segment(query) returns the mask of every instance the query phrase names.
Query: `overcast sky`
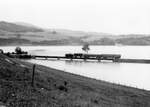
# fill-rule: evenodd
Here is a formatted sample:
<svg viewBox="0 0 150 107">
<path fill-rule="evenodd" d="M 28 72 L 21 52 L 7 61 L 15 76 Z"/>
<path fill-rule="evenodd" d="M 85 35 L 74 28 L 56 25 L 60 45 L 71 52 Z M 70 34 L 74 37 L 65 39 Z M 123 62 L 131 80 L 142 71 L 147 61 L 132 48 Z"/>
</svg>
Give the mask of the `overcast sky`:
<svg viewBox="0 0 150 107">
<path fill-rule="evenodd" d="M 92 31 L 108 33 L 119 34 L 132 34 L 130 33 L 150 34 L 150 0 L 0 0 L 0 20 L 2 21 L 17 22 L 25 22 L 40 26 L 40 27 L 49 28 L 57 28 L 86 31 Z"/>
</svg>

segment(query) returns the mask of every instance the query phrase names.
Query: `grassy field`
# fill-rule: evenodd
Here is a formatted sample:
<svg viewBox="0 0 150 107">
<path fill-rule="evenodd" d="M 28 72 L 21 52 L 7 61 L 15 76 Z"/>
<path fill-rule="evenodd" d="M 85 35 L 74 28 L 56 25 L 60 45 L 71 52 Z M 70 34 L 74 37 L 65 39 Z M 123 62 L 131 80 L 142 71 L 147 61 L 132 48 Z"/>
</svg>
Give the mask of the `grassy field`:
<svg viewBox="0 0 150 107">
<path fill-rule="evenodd" d="M 148 91 L 138 89 L 125 86 L 123 86 L 93 79 L 87 78 L 82 76 L 76 75 L 62 71 L 46 67 L 40 65 L 36 65 L 35 82 L 33 88 L 31 85 L 32 70 L 33 64 L 25 62 L 21 62 L 20 60 L 15 59 L 11 59 L 5 56 L 1 55 L 0 56 L 0 105 L 3 105 L 7 107 L 150 107 L 150 92 Z"/>
</svg>

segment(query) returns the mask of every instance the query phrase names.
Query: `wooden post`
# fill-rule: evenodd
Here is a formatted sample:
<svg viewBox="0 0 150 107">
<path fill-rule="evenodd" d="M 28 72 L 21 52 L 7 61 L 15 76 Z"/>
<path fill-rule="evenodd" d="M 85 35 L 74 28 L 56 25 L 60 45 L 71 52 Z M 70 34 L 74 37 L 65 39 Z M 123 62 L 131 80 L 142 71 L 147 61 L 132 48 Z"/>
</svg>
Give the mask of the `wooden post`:
<svg viewBox="0 0 150 107">
<path fill-rule="evenodd" d="M 33 88 L 34 85 L 34 79 L 35 71 L 35 67 L 36 65 L 34 63 L 33 68 L 32 77 L 32 81 L 31 84 Z"/>
</svg>

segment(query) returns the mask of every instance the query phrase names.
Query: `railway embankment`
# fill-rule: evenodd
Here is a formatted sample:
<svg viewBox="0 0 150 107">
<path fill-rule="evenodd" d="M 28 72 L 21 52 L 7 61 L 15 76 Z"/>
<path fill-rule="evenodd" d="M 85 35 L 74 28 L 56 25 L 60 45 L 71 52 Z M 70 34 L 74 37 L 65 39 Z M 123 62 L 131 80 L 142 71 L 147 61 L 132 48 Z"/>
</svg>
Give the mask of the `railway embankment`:
<svg viewBox="0 0 150 107">
<path fill-rule="evenodd" d="M 100 62 L 105 60 L 108 61 L 109 61 L 121 63 L 141 63 L 150 64 L 150 59 L 133 59 L 121 58 L 121 55 L 113 54 L 97 54 L 99 55 L 95 54 L 80 54 L 82 53 L 78 54 L 80 53 L 76 54 L 78 53 L 72 54 L 67 54 L 64 56 L 50 56 L 34 55 L 24 54 L 20 53 L 22 54 L 6 53 L 2 53 L 5 55 L 11 58 L 27 59 L 58 59 L 58 60 L 62 59 L 79 60 L 84 60 L 82 61 L 91 60 L 99 61 Z"/>
<path fill-rule="evenodd" d="M 120 59 L 116 62 L 129 63 L 141 63 L 150 64 L 150 59 Z"/>
</svg>

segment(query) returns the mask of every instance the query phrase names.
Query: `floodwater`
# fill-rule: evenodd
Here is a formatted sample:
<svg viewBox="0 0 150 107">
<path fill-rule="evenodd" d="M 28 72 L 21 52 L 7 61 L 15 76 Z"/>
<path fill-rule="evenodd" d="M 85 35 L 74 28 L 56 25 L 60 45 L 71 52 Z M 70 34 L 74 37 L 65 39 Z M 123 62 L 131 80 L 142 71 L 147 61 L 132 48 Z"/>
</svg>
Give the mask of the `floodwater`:
<svg viewBox="0 0 150 107">
<path fill-rule="evenodd" d="M 47 66 L 66 71 L 72 73 L 82 75 L 84 76 L 107 81 L 111 82 L 139 88 L 144 89 L 150 90 L 150 64 L 146 64 L 128 63 L 115 63 L 104 61 L 103 62 L 93 61 L 73 60 L 74 61 L 67 60 L 47 59 L 49 60 L 41 59 L 37 59 L 39 60 L 37 60 L 33 59 L 28 61 L 30 62 Z M 150 46 L 90 46 L 90 50 L 89 53 L 96 54 L 121 54 L 122 58 L 129 58 L 146 59 L 150 59 Z M 84 53 L 81 48 L 83 47 L 81 46 L 33 46 L 24 46 L 22 47 L 21 47 L 24 51 L 28 51 L 30 54 L 35 55 L 52 55 L 56 56 L 56 55 L 60 56 L 64 56 L 66 52 L 67 53 Z M 13 47 L 1 47 L 5 52 L 12 51 L 10 52 L 14 51 L 15 47 L 11 46 Z"/>
</svg>

